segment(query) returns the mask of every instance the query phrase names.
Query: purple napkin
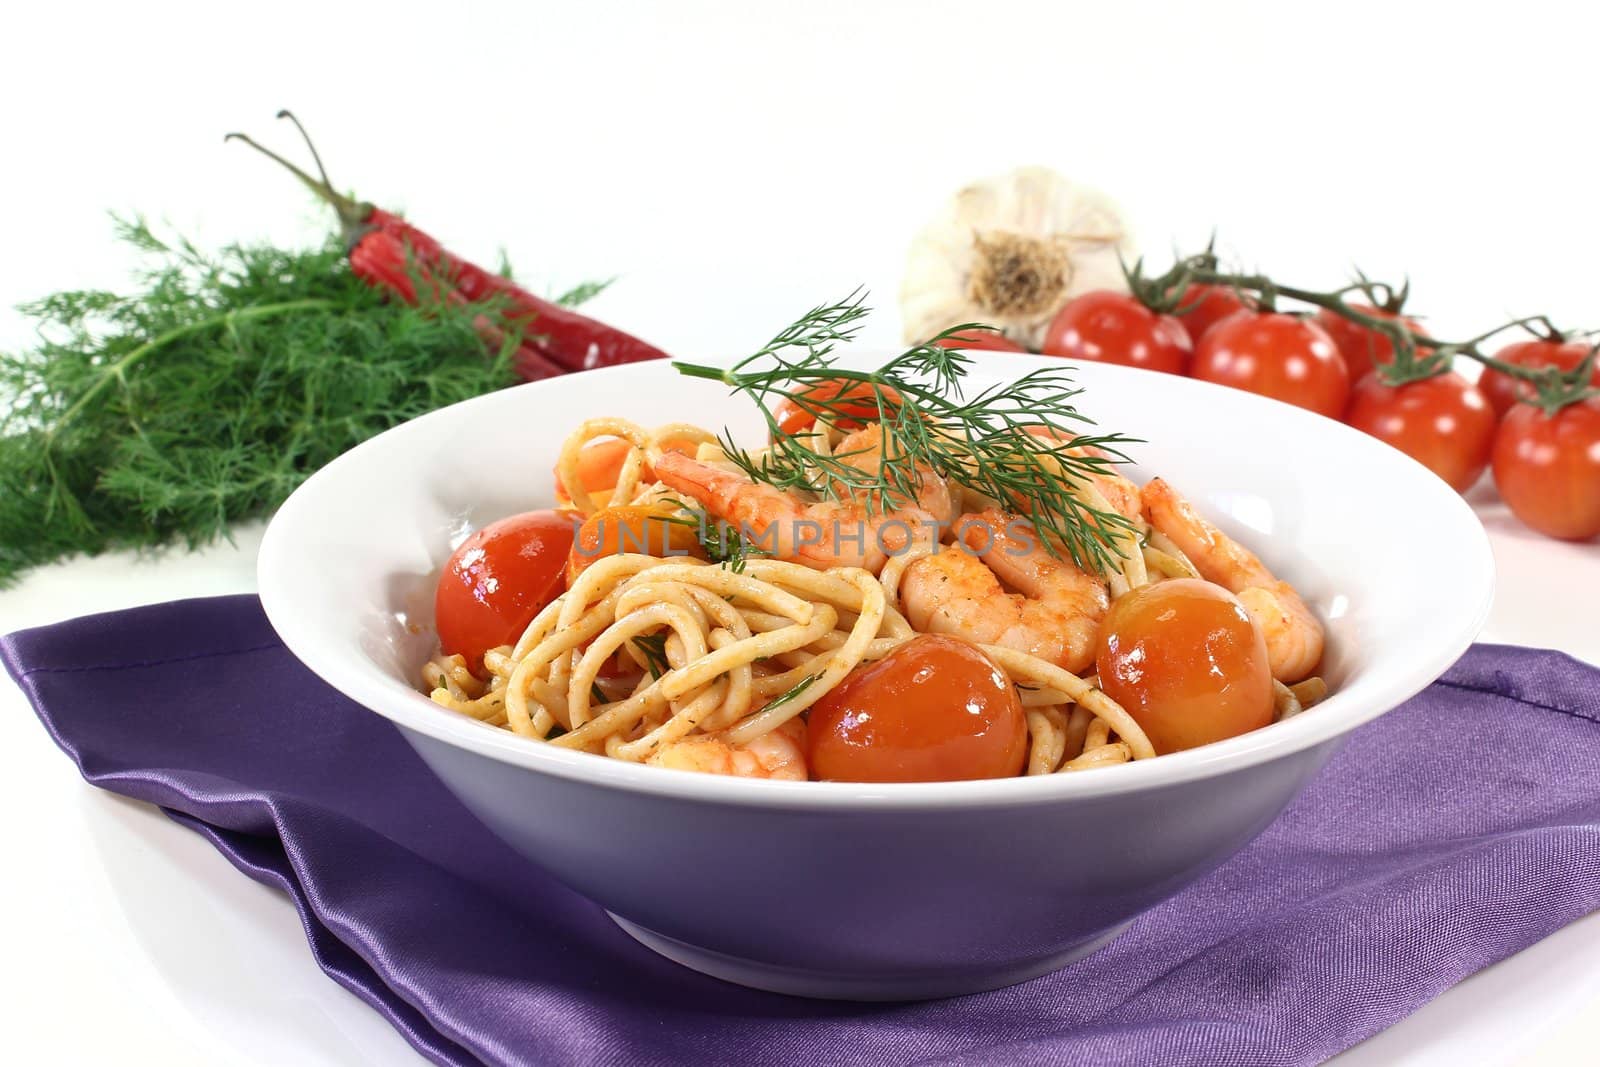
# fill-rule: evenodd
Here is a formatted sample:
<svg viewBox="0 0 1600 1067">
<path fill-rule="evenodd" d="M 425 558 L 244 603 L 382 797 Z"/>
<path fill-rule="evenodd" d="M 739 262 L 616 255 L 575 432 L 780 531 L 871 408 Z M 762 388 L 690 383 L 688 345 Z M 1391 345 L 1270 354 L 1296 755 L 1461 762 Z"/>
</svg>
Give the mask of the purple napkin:
<svg viewBox="0 0 1600 1067">
<path fill-rule="evenodd" d="M 1478 645 L 1425 694 L 1358 732 L 1294 806 L 1225 867 L 1138 919 L 1122 938 L 1072 967 L 1014 988 L 952 1000 L 888 1006 L 815 1002 L 744 990 L 677 967 L 632 942 L 602 912 L 502 846 L 442 788 L 388 722 L 327 689 L 281 646 L 252 597 L 226 597 L 141 608 L 14 634 L 0 641 L 0 655 L 54 737 L 92 783 L 154 804 L 209 838 L 240 869 L 291 894 L 322 969 L 384 1014 L 420 1052 L 439 1063 L 940 1062 L 1291 1064 L 1320 1061 L 1388 1026 L 1466 976 L 1600 907 L 1600 672 L 1556 652 Z"/>
</svg>

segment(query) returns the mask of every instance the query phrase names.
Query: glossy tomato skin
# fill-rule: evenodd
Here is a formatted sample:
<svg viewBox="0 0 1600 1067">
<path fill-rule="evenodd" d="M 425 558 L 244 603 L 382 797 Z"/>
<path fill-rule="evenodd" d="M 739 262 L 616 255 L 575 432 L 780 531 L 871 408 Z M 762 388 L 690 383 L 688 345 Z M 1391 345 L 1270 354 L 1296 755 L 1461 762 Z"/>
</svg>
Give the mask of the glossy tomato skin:
<svg viewBox="0 0 1600 1067">
<path fill-rule="evenodd" d="M 475 532 L 457 548 L 441 574 L 435 597 L 436 627 L 444 653 L 463 655 L 470 670 L 479 671 L 484 651 L 515 642 L 535 615 L 564 590 L 562 580 L 576 527 L 575 514 L 563 511 L 536 511 L 504 518 Z"/>
<path fill-rule="evenodd" d="M 1046 331 L 1041 352 L 1079 361 L 1103 362 L 1180 374 L 1186 370 L 1194 349 L 1184 326 L 1173 316 L 1154 313 L 1129 294 L 1102 290 L 1085 293 L 1069 301 L 1054 318 Z"/>
<path fill-rule="evenodd" d="M 841 416 L 833 420 L 835 425 L 846 431 L 858 430 L 867 423 L 877 421 L 880 414 L 874 389 L 868 383 L 843 379 L 827 379 L 805 385 L 796 390 L 802 398 L 828 404 L 831 412 Z M 773 409 L 773 415 L 781 432 L 791 435 L 810 430 L 815 424 L 815 416 L 786 396 Z M 892 404 L 898 400 L 898 394 L 885 389 L 885 404 Z"/>
<path fill-rule="evenodd" d="M 1023 769 L 1028 743 L 1025 713 L 1015 690 L 1002 670 L 976 647 L 955 637 L 923 634 L 903 644 L 879 661 L 858 667 L 810 709 L 807 732 L 808 762 L 813 779 L 866 782 L 909 782 L 948 781 L 1017 776 Z"/>
<path fill-rule="evenodd" d="M 1503 420 L 1495 438 L 1492 462 L 1495 481 L 1503 499 L 1518 518 L 1532 528 L 1551 537 L 1572 540 L 1586 540 L 1600 535 L 1600 397 L 1591 397 L 1548 416 L 1532 404 L 1515 404 Z"/>
<path fill-rule="evenodd" d="M 1025 353 L 1028 349 L 997 331 L 983 330 L 972 330 L 950 336 L 938 338 L 935 343 L 941 347 L 948 349 L 962 349 L 1002 351 Z"/>
<path fill-rule="evenodd" d="M 1213 326 L 1237 312 L 1248 309 L 1250 305 L 1232 287 L 1197 283 L 1187 288 L 1173 313 L 1190 338 L 1192 345 L 1197 348 L 1204 334 Z"/>
<path fill-rule="evenodd" d="M 1494 411 L 1478 388 L 1454 371 L 1397 386 L 1385 385 L 1374 371 L 1357 383 L 1345 421 L 1416 459 L 1461 493 L 1477 482 L 1489 464 L 1497 424 Z"/>
<path fill-rule="evenodd" d="M 1312 318 L 1332 339 L 1346 363 L 1351 383 L 1358 383 L 1377 366 L 1393 362 L 1394 346 L 1392 339 L 1386 335 L 1327 309 L 1321 309 Z M 1399 318 L 1408 329 L 1419 334 L 1424 332 L 1416 321 L 1393 312 L 1358 303 L 1350 303 L 1350 308 L 1370 317 L 1384 319 Z"/>
<path fill-rule="evenodd" d="M 1348 369 L 1328 334 L 1313 322 L 1283 313 L 1244 311 L 1231 316 L 1208 331 L 1198 347 L 1191 373 L 1194 377 L 1274 398 L 1337 419 L 1343 413 L 1350 391 Z"/>
<path fill-rule="evenodd" d="M 1097 659 L 1100 687 L 1141 725 L 1158 754 L 1183 750 L 1246 733 L 1271 723 L 1274 710 L 1272 680 L 1263 636 L 1237 599 L 1219 586 L 1197 579 L 1172 579 L 1143 587 L 1118 598 L 1102 625 Z"/>
<path fill-rule="evenodd" d="M 1582 341 L 1564 342 L 1540 339 L 1514 343 L 1506 346 L 1494 354 L 1498 360 L 1531 369 L 1554 367 L 1562 371 L 1570 371 L 1581 363 L 1590 351 L 1590 344 Z M 1498 416 L 1503 416 L 1519 398 L 1524 399 L 1531 395 L 1530 387 L 1496 370 L 1485 368 L 1478 384 Z M 1600 362 L 1596 363 L 1591 378 L 1591 383 L 1600 388 Z"/>
</svg>

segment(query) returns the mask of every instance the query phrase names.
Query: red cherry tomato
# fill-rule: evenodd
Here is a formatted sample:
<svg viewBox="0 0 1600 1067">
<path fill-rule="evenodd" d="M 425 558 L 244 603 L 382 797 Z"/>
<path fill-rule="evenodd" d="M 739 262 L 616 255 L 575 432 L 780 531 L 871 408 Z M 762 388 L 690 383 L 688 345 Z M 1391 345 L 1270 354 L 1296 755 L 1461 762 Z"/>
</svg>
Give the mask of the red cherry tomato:
<svg viewBox="0 0 1600 1067">
<path fill-rule="evenodd" d="M 1314 320 L 1332 339 L 1346 363 L 1351 383 L 1358 382 L 1377 365 L 1387 364 L 1395 358 L 1393 340 L 1388 336 L 1327 309 L 1316 312 Z M 1394 312 L 1352 302 L 1352 309 L 1374 318 L 1389 319 L 1399 318 L 1406 327 L 1417 334 L 1425 332 L 1414 319 L 1399 316 Z"/>
<path fill-rule="evenodd" d="M 1138 588 L 1116 600 L 1101 627 L 1097 665 L 1100 686 L 1110 698 L 1122 705 L 1144 730 L 1158 754 L 1179 751 L 1246 733 L 1271 723 L 1274 707 L 1272 683 L 1264 637 L 1236 598 L 1221 587 L 1198 579 L 1173 579 Z"/>
<path fill-rule="evenodd" d="M 1478 480 L 1488 465 L 1496 431 L 1496 416 L 1479 389 L 1454 371 L 1394 387 L 1384 384 L 1375 371 L 1363 378 L 1354 391 L 1346 417 L 1347 423 L 1389 444 L 1422 463 L 1459 492 L 1465 492 Z"/>
<path fill-rule="evenodd" d="M 562 591 L 562 579 L 574 537 L 576 516 L 573 512 L 537 511 L 510 517 L 491 524 L 472 534 L 453 554 L 440 577 L 435 600 L 436 627 L 444 653 L 463 655 L 470 670 L 479 671 L 484 651 L 515 642 L 532 619 Z"/>
<path fill-rule="evenodd" d="M 1248 309 L 1250 305 L 1232 287 L 1206 284 L 1197 284 L 1187 287 L 1174 313 L 1190 338 L 1193 346 L 1197 347 L 1204 334 L 1213 326 L 1237 312 Z"/>
<path fill-rule="evenodd" d="M 1317 324 L 1291 315 L 1272 312 L 1241 312 L 1209 329 L 1198 347 L 1191 374 L 1196 378 L 1228 385 L 1289 403 L 1335 418 L 1342 414 L 1350 391 L 1348 370 L 1331 339 Z"/>
<path fill-rule="evenodd" d="M 1531 404 L 1515 404 L 1505 416 L 1495 438 L 1492 461 L 1495 481 L 1501 495 L 1516 516 L 1533 529 L 1553 537 L 1572 540 L 1586 540 L 1600 534 L 1600 397 L 1591 397 L 1548 416 Z"/>
<path fill-rule="evenodd" d="M 1177 318 L 1152 312 L 1131 295 L 1102 290 L 1086 293 L 1071 300 L 1058 312 L 1046 331 L 1042 347 L 1043 353 L 1075 360 L 1112 363 L 1179 374 L 1183 373 L 1192 354 L 1192 342 Z"/>
<path fill-rule="evenodd" d="M 997 331 L 981 330 L 971 330 L 961 333 L 939 338 L 934 342 L 943 348 L 1021 352 L 1028 352 L 1026 348 Z"/>
<path fill-rule="evenodd" d="M 795 391 L 803 398 L 827 404 L 839 417 L 833 421 L 842 431 L 860 429 L 865 423 L 877 421 L 880 414 L 873 387 L 863 382 L 840 379 L 828 379 L 804 386 Z M 786 396 L 774 407 L 773 414 L 782 433 L 791 435 L 808 430 L 815 424 L 815 417 Z M 885 390 L 885 403 L 897 403 L 898 395 L 891 390 Z"/>
<path fill-rule="evenodd" d="M 1548 340 L 1532 340 L 1510 344 L 1494 355 L 1500 361 L 1531 369 L 1553 367 L 1569 372 L 1581 363 L 1590 351 L 1590 343 L 1582 341 L 1563 342 Z M 1518 399 L 1526 399 L 1532 396 L 1532 388 L 1526 383 L 1520 382 L 1501 372 L 1486 368 L 1478 383 L 1497 415 L 1503 416 Z M 1600 387 L 1600 361 L 1596 361 L 1591 380 L 1593 385 Z"/>
<path fill-rule="evenodd" d="M 807 733 L 808 761 L 813 777 L 828 780 L 870 782 L 948 781 L 1015 776 L 1023 770 L 1028 743 L 1025 714 L 1015 690 L 1002 670 L 974 645 L 949 636 L 923 635 L 910 640 L 876 662 L 859 667 L 810 709 Z"/>
</svg>

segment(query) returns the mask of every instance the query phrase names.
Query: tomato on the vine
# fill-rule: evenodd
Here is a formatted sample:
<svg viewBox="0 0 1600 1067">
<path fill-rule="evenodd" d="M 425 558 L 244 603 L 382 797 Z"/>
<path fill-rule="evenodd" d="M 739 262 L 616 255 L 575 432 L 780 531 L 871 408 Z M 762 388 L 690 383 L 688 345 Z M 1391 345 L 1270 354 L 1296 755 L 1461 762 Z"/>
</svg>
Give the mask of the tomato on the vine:
<svg viewBox="0 0 1600 1067">
<path fill-rule="evenodd" d="M 1314 317 L 1314 321 L 1325 330 L 1336 346 L 1346 363 L 1352 383 L 1357 383 L 1376 366 L 1388 364 L 1394 359 L 1394 343 L 1389 336 L 1328 309 L 1320 309 Z M 1425 332 L 1416 321 L 1395 312 L 1358 303 L 1350 303 L 1351 309 L 1373 318 L 1386 319 L 1397 319 L 1410 331 L 1420 334 Z"/>
<path fill-rule="evenodd" d="M 999 331 L 989 330 L 970 330 L 937 338 L 934 343 L 946 349 L 962 349 L 1003 351 L 1023 353 L 1028 351 L 1024 346 L 1012 340 Z"/>
<path fill-rule="evenodd" d="M 1192 356 L 1192 342 L 1177 318 L 1150 310 L 1132 295 L 1099 289 L 1081 295 L 1068 302 L 1049 324 L 1041 347 L 1043 353 L 1081 361 L 1103 362 L 1182 374 Z"/>
<path fill-rule="evenodd" d="M 1553 367 L 1565 372 L 1574 369 L 1588 356 L 1591 346 L 1588 342 L 1547 339 L 1537 339 L 1510 344 L 1495 353 L 1496 360 L 1529 369 Z M 1520 382 L 1497 370 L 1486 368 L 1478 383 L 1497 415 L 1503 416 L 1518 400 L 1532 398 L 1532 388 L 1528 383 Z M 1591 383 L 1600 388 L 1600 361 L 1596 362 L 1592 375 Z"/>
<path fill-rule="evenodd" d="M 1550 415 L 1532 404 L 1515 403 L 1502 422 L 1494 440 L 1492 461 L 1495 481 L 1501 495 L 1515 516 L 1532 528 L 1555 538 L 1585 540 L 1600 535 L 1600 395 L 1569 405 Z"/>
<path fill-rule="evenodd" d="M 1342 414 L 1351 388 L 1346 364 L 1328 334 L 1312 321 L 1279 312 L 1245 312 L 1235 314 L 1207 331 L 1198 347 L 1191 373 L 1195 378 L 1227 385 L 1293 404 L 1336 419 Z"/>
<path fill-rule="evenodd" d="M 479 671 L 484 651 L 514 642 L 536 615 L 562 592 L 562 581 L 579 518 L 575 512 L 545 510 L 516 515 L 491 523 L 468 537 L 451 556 L 440 577 L 435 598 L 435 624 L 444 653 L 463 655 L 470 670 Z"/>
<path fill-rule="evenodd" d="M 1251 305 L 1231 286 L 1204 284 L 1193 284 L 1186 289 L 1173 313 L 1189 336 L 1192 344 L 1197 347 L 1205 333 L 1213 326 L 1237 312 L 1248 309 Z"/>
<path fill-rule="evenodd" d="M 1376 371 L 1368 373 L 1355 387 L 1345 421 L 1396 448 L 1422 463 L 1459 492 L 1467 491 L 1487 469 L 1495 435 L 1496 417 L 1480 390 L 1455 371 L 1394 386 L 1384 383 Z"/>
</svg>

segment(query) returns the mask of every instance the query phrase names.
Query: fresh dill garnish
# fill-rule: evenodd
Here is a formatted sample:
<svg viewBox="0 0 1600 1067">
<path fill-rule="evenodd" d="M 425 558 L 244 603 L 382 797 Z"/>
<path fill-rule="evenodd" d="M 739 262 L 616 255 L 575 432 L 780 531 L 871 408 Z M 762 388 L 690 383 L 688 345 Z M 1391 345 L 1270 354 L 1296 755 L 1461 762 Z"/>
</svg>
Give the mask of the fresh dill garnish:
<svg viewBox="0 0 1600 1067">
<path fill-rule="evenodd" d="M 678 508 L 683 513 L 664 517 L 664 521 L 693 530 L 697 541 L 710 561 L 722 565 L 736 574 L 743 574 L 749 558 L 770 555 L 769 551 L 750 544 L 733 524 L 712 517 L 704 509 L 673 498 L 663 498 L 662 503 Z"/>
<path fill-rule="evenodd" d="M 807 675 L 792 687 L 769 702 L 762 708 L 763 712 L 777 708 L 799 697 L 817 679 L 817 675 Z"/>
<path fill-rule="evenodd" d="M 813 308 L 756 352 L 728 369 L 674 361 L 679 373 L 722 382 L 755 401 L 768 425 L 771 448 L 756 454 L 739 447 L 725 434 L 721 444 L 729 460 L 755 481 L 828 499 L 861 498 L 869 510 L 890 510 L 917 498 L 922 467 L 1030 517 L 1052 554 L 1062 548 L 1084 569 L 1113 568 L 1123 556 L 1117 544 L 1134 528 L 1127 517 L 1083 504 L 1072 487 L 1126 459 L 1118 449 L 1132 440 L 1121 435 L 1054 431 L 1076 424 L 1088 431 L 1094 424 L 1072 405 L 1080 393 L 1067 366 L 1032 371 L 1012 382 L 992 385 L 968 398 L 961 388 L 973 361 L 966 353 L 939 345 L 941 339 L 989 327 L 971 322 L 954 326 L 929 341 L 910 348 L 872 372 L 836 367 L 833 348 L 854 336 L 868 312 L 860 289 L 842 301 Z M 826 424 L 857 418 L 874 408 L 885 433 L 884 459 L 876 469 L 862 470 L 848 463 L 851 454 L 828 454 L 813 446 L 813 432 L 785 433 L 772 409 L 781 399 Z"/>
<path fill-rule="evenodd" d="M 666 673 L 672 669 L 664 647 L 668 636 L 664 631 L 658 633 L 640 635 L 632 639 L 632 643 L 639 651 L 646 661 L 646 667 L 653 679 L 658 680 Z"/>
<path fill-rule="evenodd" d="M 118 236 L 145 256 L 134 292 L 72 291 L 54 294 L 20 308 L 36 321 L 40 341 L 32 352 L 0 354 L 0 586 L 29 568 L 70 554 L 182 542 L 194 547 L 226 533 L 231 522 L 270 513 L 308 474 L 371 435 L 427 411 L 514 383 L 515 329 L 506 329 L 506 343 L 489 350 L 473 321 L 495 309 L 437 303 L 413 308 L 389 299 L 352 274 L 337 244 L 292 252 L 262 245 L 229 245 L 210 255 L 183 239 L 163 240 L 140 219 L 117 220 Z"/>
<path fill-rule="evenodd" d="M 555 298 L 555 303 L 568 307 L 576 307 L 594 298 L 611 286 L 616 281 L 615 277 L 601 281 L 593 281 L 585 282 L 573 287 Z"/>
</svg>

